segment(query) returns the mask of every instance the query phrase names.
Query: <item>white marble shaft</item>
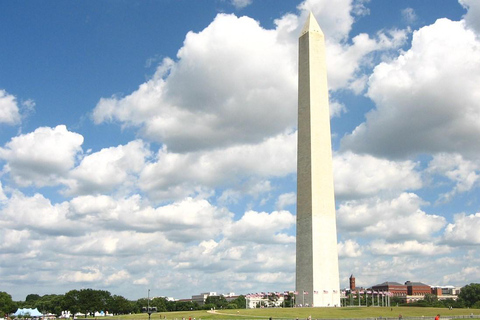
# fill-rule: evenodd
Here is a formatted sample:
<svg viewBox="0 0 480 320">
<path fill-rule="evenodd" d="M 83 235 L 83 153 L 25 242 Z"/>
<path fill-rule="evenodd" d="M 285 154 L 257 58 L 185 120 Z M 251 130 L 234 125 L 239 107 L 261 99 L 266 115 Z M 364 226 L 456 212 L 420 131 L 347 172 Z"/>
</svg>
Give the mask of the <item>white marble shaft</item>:
<svg viewBox="0 0 480 320">
<path fill-rule="evenodd" d="M 296 253 L 296 304 L 307 304 L 315 307 L 340 306 L 340 297 L 335 207 L 332 158 L 330 122 L 324 35 L 311 12 L 299 37 L 298 122 L 297 181 L 297 220 Z"/>
</svg>

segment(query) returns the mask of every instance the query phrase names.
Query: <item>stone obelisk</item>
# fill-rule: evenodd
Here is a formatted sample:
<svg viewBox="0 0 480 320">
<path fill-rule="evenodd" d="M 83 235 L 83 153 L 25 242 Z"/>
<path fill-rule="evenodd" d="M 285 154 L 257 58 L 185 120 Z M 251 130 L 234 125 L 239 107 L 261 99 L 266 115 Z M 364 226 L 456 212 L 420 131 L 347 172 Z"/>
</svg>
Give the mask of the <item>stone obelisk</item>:
<svg viewBox="0 0 480 320">
<path fill-rule="evenodd" d="M 299 41 L 298 108 L 298 140 L 297 163 L 297 224 L 296 247 L 296 299 L 295 303 L 317 307 L 340 306 L 339 276 L 333 175 L 330 122 L 324 35 L 311 12 L 300 35 Z"/>
</svg>

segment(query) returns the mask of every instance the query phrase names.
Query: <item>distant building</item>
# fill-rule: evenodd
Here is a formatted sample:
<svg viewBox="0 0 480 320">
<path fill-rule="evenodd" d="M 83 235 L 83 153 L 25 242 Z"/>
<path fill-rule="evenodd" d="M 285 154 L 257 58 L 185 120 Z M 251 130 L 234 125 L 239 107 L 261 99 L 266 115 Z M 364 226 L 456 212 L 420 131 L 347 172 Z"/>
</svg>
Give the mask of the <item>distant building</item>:
<svg viewBox="0 0 480 320">
<path fill-rule="evenodd" d="M 165 297 L 167 296 L 163 297 L 168 301 L 175 301 L 178 300 L 173 297 Z"/>
<path fill-rule="evenodd" d="M 436 295 L 438 297 L 442 296 L 443 293 L 441 288 L 439 287 L 431 287 L 431 294 Z"/>
<path fill-rule="evenodd" d="M 426 294 L 432 294 L 432 290 L 431 286 L 428 285 L 420 282 L 416 282 L 406 281 L 405 284 L 407 288 L 407 294 L 406 301 L 407 303 L 421 301 L 419 300 L 423 300 Z"/>
<path fill-rule="evenodd" d="M 355 277 L 352 275 L 354 274 L 352 274 L 349 279 L 350 288 L 350 292 L 356 291 L 355 290 Z"/>
<path fill-rule="evenodd" d="M 442 290 L 441 291 L 441 295 L 457 295 L 460 293 L 461 289 L 460 287 L 456 287 L 447 285 L 448 286 L 437 286 L 433 288 L 438 289 Z"/>
<path fill-rule="evenodd" d="M 231 302 L 235 300 L 239 297 L 239 295 L 235 295 L 235 293 L 229 293 L 227 294 L 223 294 L 223 295 L 225 298 L 227 302 Z"/>
<path fill-rule="evenodd" d="M 414 282 L 408 281 L 404 283 L 407 287 L 407 295 L 416 296 L 423 296 L 426 294 L 430 294 L 432 293 L 431 288 L 432 287 L 428 285 L 420 282 Z"/>
<path fill-rule="evenodd" d="M 439 300 L 449 300 L 447 299 L 457 300 L 458 296 L 460 292 L 461 288 L 452 286 L 434 286 L 436 287 L 432 287 L 432 294 L 435 294 Z"/>
<path fill-rule="evenodd" d="M 207 292 L 205 293 L 201 293 L 198 295 L 193 295 L 191 300 L 192 302 L 196 302 L 200 305 L 204 305 L 206 300 L 209 296 L 218 296 L 216 292 Z"/>
<path fill-rule="evenodd" d="M 406 297 L 407 295 L 407 286 L 399 283 L 398 282 L 394 282 L 386 281 L 388 282 L 383 282 L 383 283 L 372 286 L 372 290 L 375 292 L 385 292 L 390 294 L 390 296 L 397 297 Z"/>
<path fill-rule="evenodd" d="M 248 294 L 244 297 L 246 297 L 246 308 L 249 309 L 253 309 L 255 308 L 264 306 L 267 301 L 268 301 L 263 294 Z"/>
<path fill-rule="evenodd" d="M 378 284 L 366 289 L 356 287 L 355 282 L 355 278 L 352 273 L 349 279 L 350 285 L 350 289 L 345 289 L 342 293 L 342 299 L 346 299 L 351 294 L 366 295 L 364 303 L 368 304 L 367 301 L 369 295 L 371 304 L 376 305 L 374 304 L 389 306 L 392 298 L 399 299 L 407 303 L 416 302 L 424 299 L 426 294 L 432 294 L 436 296 L 438 300 L 449 300 L 447 299 L 457 300 L 461 288 L 452 286 L 431 286 L 421 282 L 417 282 L 407 281 L 403 284 L 396 282 L 388 281 Z"/>
</svg>

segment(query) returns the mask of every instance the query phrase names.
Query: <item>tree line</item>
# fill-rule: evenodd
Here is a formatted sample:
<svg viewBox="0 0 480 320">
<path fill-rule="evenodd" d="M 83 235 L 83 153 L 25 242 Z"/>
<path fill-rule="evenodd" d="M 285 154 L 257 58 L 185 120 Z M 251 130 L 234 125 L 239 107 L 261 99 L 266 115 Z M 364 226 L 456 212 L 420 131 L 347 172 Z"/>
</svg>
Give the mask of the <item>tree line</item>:
<svg viewBox="0 0 480 320">
<path fill-rule="evenodd" d="M 36 308 L 41 312 L 45 314 L 50 313 L 58 315 L 67 310 L 74 314 L 80 312 L 86 315 L 99 311 L 107 311 L 112 314 L 121 314 L 140 313 L 145 312 L 145 307 L 149 306 L 156 309 L 157 312 L 199 310 L 203 309 L 209 310 L 213 308 L 220 309 L 242 309 L 246 308 L 246 303 L 245 296 L 241 295 L 232 301 L 227 301 L 224 296 L 208 296 L 204 305 L 200 305 L 196 302 L 188 301 L 170 301 L 163 297 L 158 297 L 150 299 L 142 298 L 135 301 L 129 300 L 119 295 L 112 295 L 109 291 L 89 289 L 82 289 L 80 290 L 72 290 L 62 295 L 57 295 L 53 294 L 41 296 L 37 294 L 29 294 L 24 301 L 13 301 L 11 295 L 5 292 L 0 292 L 0 318 L 4 315 L 13 313 L 19 308 Z M 480 284 L 476 283 L 472 283 L 462 288 L 457 300 L 438 300 L 437 296 L 429 294 L 425 295 L 424 299 L 414 303 L 402 304 L 402 300 L 396 301 L 396 297 L 393 297 L 391 303 L 407 306 L 441 307 L 454 308 L 476 308 L 480 309 Z M 291 300 L 291 296 L 287 296 L 286 306 L 290 306 Z"/>
<path fill-rule="evenodd" d="M 188 301 L 170 301 L 163 297 L 151 298 L 149 302 L 147 298 L 143 298 L 136 300 L 129 300 L 119 295 L 112 295 L 109 291 L 89 289 L 82 289 L 80 290 L 72 290 L 64 294 L 58 295 L 53 294 L 41 296 L 37 294 L 29 294 L 24 301 L 13 301 L 11 295 L 5 292 L 0 292 L 0 318 L 4 315 L 13 313 L 19 308 L 36 308 L 41 312 L 45 314 L 49 313 L 61 315 L 62 311 L 70 311 L 71 314 L 82 313 L 86 315 L 101 311 L 108 312 L 115 315 L 120 314 L 141 313 L 146 312 L 146 306 L 153 308 L 158 312 L 198 310 L 204 309 L 209 310 L 213 308 L 220 309 L 240 309 L 246 307 L 245 297 L 241 295 L 234 300 L 229 302 L 224 296 L 208 296 L 204 305 L 200 305 L 196 302 Z"/>
</svg>

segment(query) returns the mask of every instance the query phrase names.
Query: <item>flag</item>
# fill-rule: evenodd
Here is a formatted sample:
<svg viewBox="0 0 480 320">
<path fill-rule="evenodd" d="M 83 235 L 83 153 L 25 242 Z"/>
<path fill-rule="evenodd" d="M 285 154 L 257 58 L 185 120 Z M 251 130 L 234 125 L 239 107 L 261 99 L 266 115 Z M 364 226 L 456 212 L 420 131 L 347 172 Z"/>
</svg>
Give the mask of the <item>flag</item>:
<svg viewBox="0 0 480 320">
<path fill-rule="evenodd" d="M 298 291 L 294 291 L 294 294 L 297 295 L 298 295 Z"/>
<path fill-rule="evenodd" d="M 307 291 L 303 291 L 303 294 L 308 295 L 308 292 Z"/>
<path fill-rule="evenodd" d="M 337 290 L 333 290 L 333 293 L 337 293 L 338 291 Z"/>
<path fill-rule="evenodd" d="M 328 290 L 323 290 L 323 293 L 326 294 L 328 293 Z"/>
</svg>

